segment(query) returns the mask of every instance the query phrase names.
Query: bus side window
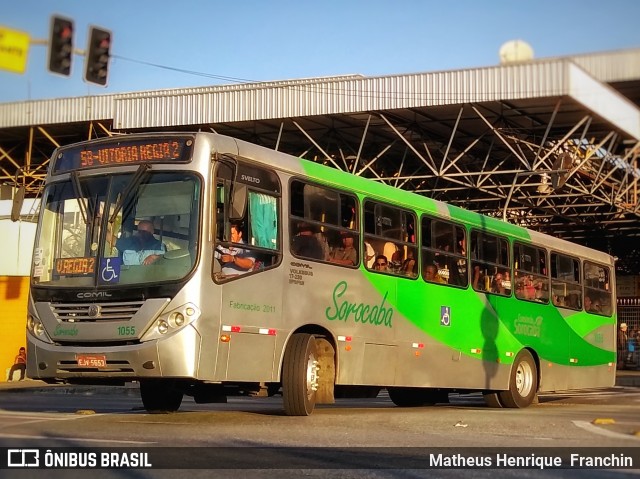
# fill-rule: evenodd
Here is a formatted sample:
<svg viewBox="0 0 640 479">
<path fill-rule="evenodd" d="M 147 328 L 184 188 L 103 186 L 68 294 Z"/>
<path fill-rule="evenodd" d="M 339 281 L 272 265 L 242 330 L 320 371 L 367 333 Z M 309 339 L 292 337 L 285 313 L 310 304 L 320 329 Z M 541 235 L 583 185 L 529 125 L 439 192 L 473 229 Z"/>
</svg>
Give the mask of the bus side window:
<svg viewBox="0 0 640 479">
<path fill-rule="evenodd" d="M 375 246 L 375 257 L 383 257 L 387 264 L 385 269 L 375 271 L 411 278 L 417 278 L 419 269 L 418 249 L 416 247 L 416 236 L 415 231 L 416 219 L 413 212 L 367 199 L 364 204 L 365 230 L 365 242 Z"/>
<path fill-rule="evenodd" d="M 584 262 L 584 307 L 585 311 L 596 314 L 605 315 L 610 315 L 612 311 L 612 297 L 610 285 L 610 268 L 586 261 Z"/>
<path fill-rule="evenodd" d="M 514 246 L 515 275 L 516 287 L 516 298 L 525 300 L 548 303 L 549 299 L 549 283 L 547 267 L 547 253 L 545 249 L 516 242 Z"/>
<path fill-rule="evenodd" d="M 511 294 L 510 261 L 509 254 L 508 241 L 504 238 L 491 234 L 474 230 L 471 237 L 473 246 L 472 253 L 472 285 L 475 290 L 490 293 L 503 295 L 507 296 Z"/>
<path fill-rule="evenodd" d="M 554 305 L 560 307 L 577 310 L 581 308 L 582 300 L 582 289 L 580 275 L 580 263 L 578 259 L 559 253 L 551 253 L 551 298 Z"/>
<path fill-rule="evenodd" d="M 238 162 L 238 178 L 260 178 L 260 182 L 255 185 L 240 185 L 244 188 L 235 191 L 246 191 L 246 208 L 242 208 L 244 214 L 243 218 L 230 220 L 229 201 L 225 196 L 232 190 L 230 180 L 223 177 L 232 174 L 224 168 L 220 167 L 216 193 L 216 243 L 214 249 L 213 273 L 215 281 L 223 281 L 236 279 L 248 273 L 266 270 L 278 264 L 280 260 L 280 235 L 281 223 L 279 215 L 280 207 L 280 182 L 275 172 Z M 245 201 L 242 197 L 237 201 Z"/>
<path fill-rule="evenodd" d="M 290 184 L 289 227 L 289 245 L 291 253 L 296 257 L 354 267 L 359 264 L 359 254 L 360 236 L 358 231 L 357 202 L 355 197 L 338 190 L 331 189 L 294 179 Z"/>
<path fill-rule="evenodd" d="M 422 219 L 421 228 L 423 269 L 422 274 L 425 281 L 462 287 L 467 287 L 469 282 L 469 265 L 466 246 L 467 242 L 466 230 L 462 226 L 449 222 L 437 219 L 432 219 L 425 215 Z M 435 276 L 432 276 L 434 271 L 432 266 L 436 267 Z"/>
</svg>

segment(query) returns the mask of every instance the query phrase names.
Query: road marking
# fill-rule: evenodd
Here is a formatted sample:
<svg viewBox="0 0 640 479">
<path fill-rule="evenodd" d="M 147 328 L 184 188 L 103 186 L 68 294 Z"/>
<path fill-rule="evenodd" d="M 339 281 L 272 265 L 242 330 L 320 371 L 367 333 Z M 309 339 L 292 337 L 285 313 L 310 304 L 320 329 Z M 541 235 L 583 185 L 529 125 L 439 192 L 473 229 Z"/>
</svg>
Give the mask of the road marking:
<svg viewBox="0 0 640 479">
<path fill-rule="evenodd" d="M 605 436 L 619 439 L 623 439 L 640 441 L 640 437 L 632 435 L 614 432 L 595 426 L 588 422 L 584 421 L 572 421 L 576 426 L 593 433 Z"/>
<path fill-rule="evenodd" d="M 65 421 L 69 420 L 78 419 L 82 417 L 82 415 L 77 415 L 74 413 L 37 413 L 27 414 L 20 412 L 2 411 L 0 414 L 0 418 L 40 420 L 41 421 L 47 420 L 60 421 Z"/>
<path fill-rule="evenodd" d="M 69 437 L 41 436 L 6 434 L 0 433 L 0 438 L 7 439 L 22 439 L 45 440 L 55 440 L 79 442 L 107 443 L 124 444 L 137 444 L 141 445 L 156 444 L 158 442 L 142 441 L 110 440 L 106 439 L 77 438 Z"/>
</svg>

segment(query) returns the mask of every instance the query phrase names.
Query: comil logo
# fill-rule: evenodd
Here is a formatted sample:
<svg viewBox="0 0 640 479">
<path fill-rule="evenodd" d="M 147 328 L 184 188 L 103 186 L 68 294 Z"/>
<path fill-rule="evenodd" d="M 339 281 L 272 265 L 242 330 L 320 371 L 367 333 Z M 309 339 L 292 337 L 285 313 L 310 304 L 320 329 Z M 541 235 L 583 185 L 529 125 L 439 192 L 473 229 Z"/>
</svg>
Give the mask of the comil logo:
<svg viewBox="0 0 640 479">
<path fill-rule="evenodd" d="M 7 454 L 7 467 L 39 467 L 39 449 L 8 449 Z"/>
</svg>

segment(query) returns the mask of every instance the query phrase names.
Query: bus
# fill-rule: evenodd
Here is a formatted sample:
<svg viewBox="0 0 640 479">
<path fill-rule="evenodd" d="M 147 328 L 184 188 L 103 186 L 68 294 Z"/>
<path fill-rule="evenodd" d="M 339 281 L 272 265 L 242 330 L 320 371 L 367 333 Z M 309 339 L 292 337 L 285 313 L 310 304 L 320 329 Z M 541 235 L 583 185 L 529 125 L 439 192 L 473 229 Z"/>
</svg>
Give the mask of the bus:
<svg viewBox="0 0 640 479">
<path fill-rule="evenodd" d="M 163 133 L 121 135 L 60 147 L 53 153 L 45 182 L 33 254 L 27 324 L 28 376 L 48 382 L 119 384 L 137 380 L 143 404 L 147 411 L 178 411 L 185 394 L 199 403 L 224 402 L 229 395 L 270 396 L 281 393 L 286 415 L 309 416 L 317 404 L 330 404 L 340 397 L 375 397 L 384 387 L 395 405 L 407 407 L 446 402 L 450 393 L 481 392 L 490 407 L 521 408 L 533 403 L 539 392 L 613 386 L 615 377 L 616 331 L 614 260 L 610 255 L 342 171 L 215 133 Z"/>
</svg>

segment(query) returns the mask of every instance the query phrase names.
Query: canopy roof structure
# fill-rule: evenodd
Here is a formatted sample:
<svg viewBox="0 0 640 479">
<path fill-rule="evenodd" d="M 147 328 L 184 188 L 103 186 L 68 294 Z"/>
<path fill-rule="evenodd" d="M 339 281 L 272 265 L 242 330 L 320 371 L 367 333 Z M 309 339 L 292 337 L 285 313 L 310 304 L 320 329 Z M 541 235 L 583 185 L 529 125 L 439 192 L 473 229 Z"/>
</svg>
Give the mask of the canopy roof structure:
<svg viewBox="0 0 640 479">
<path fill-rule="evenodd" d="M 46 171 L 49 157 L 56 146 L 98 137 L 137 131 L 204 130 L 230 135 L 344 170 L 610 252 L 626 259 L 622 266 L 638 274 L 638 246 L 640 234 L 640 163 L 640 48 L 566 57 L 537 59 L 480 68 L 371 77 L 353 75 L 33 101 L 0 104 L 0 183 L 25 184 L 29 195 L 37 195 Z"/>
</svg>

